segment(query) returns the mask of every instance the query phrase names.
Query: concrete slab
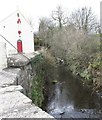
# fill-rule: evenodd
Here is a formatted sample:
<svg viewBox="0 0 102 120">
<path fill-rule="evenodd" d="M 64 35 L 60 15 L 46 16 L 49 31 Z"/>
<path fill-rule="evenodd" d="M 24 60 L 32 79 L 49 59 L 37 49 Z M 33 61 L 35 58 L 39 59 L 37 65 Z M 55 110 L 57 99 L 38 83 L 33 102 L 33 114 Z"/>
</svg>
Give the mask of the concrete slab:
<svg viewBox="0 0 102 120">
<path fill-rule="evenodd" d="M 53 117 L 47 113 L 43 111 L 42 112 L 42 108 L 41 110 L 40 108 L 35 106 L 34 104 L 32 105 L 28 104 L 30 105 L 26 105 L 22 106 L 24 105 L 17 107 L 19 108 L 14 109 L 9 111 L 9 113 L 6 113 L 2 115 L 2 118 L 55 118 Z"/>
<path fill-rule="evenodd" d="M 18 91 L 14 91 L 16 92 L 9 92 L 4 94 L 0 94 L 0 115 L 1 115 L 6 112 L 7 112 L 12 109 L 14 109 L 20 106 L 27 104 L 32 103 L 32 100 L 25 96 L 25 95 Z"/>
<path fill-rule="evenodd" d="M 12 85 L 12 86 L 7 87 L 3 88 L 0 88 L 0 94 L 4 94 L 4 93 L 8 92 L 21 91 L 22 92 L 23 91 L 23 87 L 19 85 L 17 86 Z"/>
</svg>

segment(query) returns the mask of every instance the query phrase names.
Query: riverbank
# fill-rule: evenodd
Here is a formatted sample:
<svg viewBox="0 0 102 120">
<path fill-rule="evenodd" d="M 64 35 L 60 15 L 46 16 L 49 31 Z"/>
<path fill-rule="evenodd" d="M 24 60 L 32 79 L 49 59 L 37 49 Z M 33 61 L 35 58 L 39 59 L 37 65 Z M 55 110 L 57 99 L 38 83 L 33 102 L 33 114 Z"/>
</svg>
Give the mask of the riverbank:
<svg viewBox="0 0 102 120">
<path fill-rule="evenodd" d="M 48 95 L 48 101 L 46 103 L 46 108 L 45 108 L 47 112 L 57 118 L 59 118 L 63 116 L 63 118 L 97 118 L 99 117 L 98 110 L 100 106 L 100 104 L 95 95 L 91 95 L 91 91 L 89 90 L 87 86 L 83 86 L 83 84 L 80 78 L 78 77 L 74 77 L 70 71 L 67 71 L 67 70 L 64 65 L 59 65 L 57 69 L 58 69 L 56 75 L 57 73 L 57 77 L 58 76 L 55 82 L 48 81 L 46 88 L 51 90 L 47 93 Z"/>
<path fill-rule="evenodd" d="M 98 98 L 95 93 L 93 94 L 92 95 L 92 90 L 84 84 L 83 86 L 83 83 L 82 78 L 78 76 L 74 76 L 70 70 L 68 70 L 67 66 L 62 62 L 57 61 L 57 59 L 51 55 L 48 51 L 42 51 L 42 53 L 36 60 L 36 61 L 40 61 L 39 63 L 41 64 L 37 65 L 37 76 L 39 76 L 44 83 L 42 84 L 44 85 L 42 91 L 43 89 L 43 96 L 44 94 L 42 101 L 42 109 L 43 109 L 47 112 L 52 115 L 53 111 L 56 111 L 56 106 L 60 109 L 58 113 L 59 114 L 64 112 L 63 110 L 69 108 L 68 109 L 68 110 L 71 109 L 72 111 L 70 114 L 72 114 L 76 113 L 76 115 L 85 117 L 85 116 L 87 117 L 91 115 L 91 117 L 97 117 L 98 113 L 97 114 L 98 110 L 100 113 L 100 102 Z M 65 116 L 68 117 L 69 115 L 69 112 L 67 111 Z M 73 104 L 66 103 L 71 100 Z M 84 114 L 82 114 L 84 110 L 85 111 Z M 66 105 L 68 107 L 65 108 Z M 60 106 L 61 104 L 62 106 L 62 107 Z M 96 114 L 95 116 L 93 115 Z M 41 86 L 40 88 L 42 88 Z M 69 107 L 70 105 L 71 107 Z M 74 112 L 73 110 L 74 108 Z M 73 117 L 75 117 L 74 115 Z M 62 101 L 64 102 L 61 102 Z"/>
</svg>

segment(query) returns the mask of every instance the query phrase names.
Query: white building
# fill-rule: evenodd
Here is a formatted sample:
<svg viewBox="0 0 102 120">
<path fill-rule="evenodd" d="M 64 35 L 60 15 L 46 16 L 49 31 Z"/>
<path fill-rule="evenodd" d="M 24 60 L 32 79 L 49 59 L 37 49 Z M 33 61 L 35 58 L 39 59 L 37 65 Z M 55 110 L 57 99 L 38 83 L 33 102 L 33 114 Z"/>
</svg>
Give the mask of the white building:
<svg viewBox="0 0 102 120">
<path fill-rule="evenodd" d="M 9 54 L 14 54 L 18 52 L 17 49 L 17 40 L 20 39 L 22 40 L 23 52 L 24 53 L 29 53 L 34 52 L 34 41 L 33 30 L 31 26 L 30 26 L 25 18 L 20 12 L 21 11 L 16 10 L 18 11 L 16 11 L 4 19 L 0 22 L 0 34 L 6 38 L 11 44 L 10 44 L 0 36 L 0 42 L 2 41 L 6 43 L 7 56 L 11 55 Z"/>
</svg>

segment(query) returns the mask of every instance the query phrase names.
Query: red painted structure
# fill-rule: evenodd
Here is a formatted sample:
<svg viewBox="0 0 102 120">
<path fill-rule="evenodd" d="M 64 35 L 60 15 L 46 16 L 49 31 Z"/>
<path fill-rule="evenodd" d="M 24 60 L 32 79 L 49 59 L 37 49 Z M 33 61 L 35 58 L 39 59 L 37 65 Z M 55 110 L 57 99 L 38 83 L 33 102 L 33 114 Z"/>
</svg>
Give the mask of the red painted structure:
<svg viewBox="0 0 102 120">
<path fill-rule="evenodd" d="M 17 51 L 20 53 L 24 52 L 23 51 L 22 41 L 19 39 L 17 42 Z"/>
<path fill-rule="evenodd" d="M 22 53 L 23 51 L 22 42 L 23 41 L 19 39 L 17 42 L 17 49 L 18 53 Z M 19 13 L 17 13 L 18 21 L 17 19 L 18 29 L 21 23 L 21 21 L 19 17 Z M 21 32 L 22 34 L 21 30 L 18 30 L 19 37 L 21 37 Z"/>
</svg>

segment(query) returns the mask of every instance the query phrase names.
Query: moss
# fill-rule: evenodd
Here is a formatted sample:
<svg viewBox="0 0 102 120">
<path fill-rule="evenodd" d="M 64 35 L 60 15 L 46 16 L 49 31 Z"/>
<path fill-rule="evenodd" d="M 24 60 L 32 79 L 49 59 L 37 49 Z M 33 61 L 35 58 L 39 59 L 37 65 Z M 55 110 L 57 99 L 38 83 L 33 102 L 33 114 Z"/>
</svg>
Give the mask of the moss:
<svg viewBox="0 0 102 120">
<path fill-rule="evenodd" d="M 42 106 L 42 103 L 44 99 L 43 92 L 43 88 L 44 84 L 43 83 L 43 78 L 42 80 L 41 75 L 36 75 L 36 76 L 33 81 L 32 84 L 32 89 L 31 94 L 33 103 L 36 103 L 34 104 L 40 107 Z"/>
<path fill-rule="evenodd" d="M 34 104 L 35 104 L 40 107 L 42 107 L 42 105 L 44 101 L 45 96 L 43 96 L 47 93 L 45 93 L 46 89 L 45 86 L 47 85 L 44 85 L 48 82 L 46 81 L 51 81 L 52 83 L 52 79 L 53 81 L 56 77 L 56 66 L 54 60 L 53 56 L 52 58 L 50 54 L 46 53 L 47 54 L 43 53 L 45 54 L 41 54 L 35 57 L 36 58 L 32 61 L 31 65 L 32 63 L 32 67 L 36 74 L 34 77 L 33 81 L 32 82 L 31 98 Z M 48 85 L 47 86 L 48 88 Z"/>
<path fill-rule="evenodd" d="M 33 68 L 36 74 L 34 77 L 33 81 L 32 82 L 31 98 L 34 104 L 40 107 L 42 106 L 42 103 L 44 99 L 43 91 L 44 85 L 44 76 L 43 65 L 45 61 L 44 60 L 43 56 L 41 54 L 37 56 L 36 56 L 34 60 L 33 60 L 31 64 L 32 64 L 32 68 Z"/>
</svg>

